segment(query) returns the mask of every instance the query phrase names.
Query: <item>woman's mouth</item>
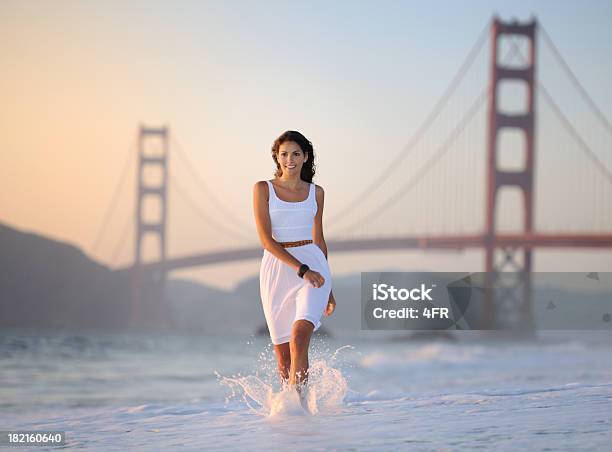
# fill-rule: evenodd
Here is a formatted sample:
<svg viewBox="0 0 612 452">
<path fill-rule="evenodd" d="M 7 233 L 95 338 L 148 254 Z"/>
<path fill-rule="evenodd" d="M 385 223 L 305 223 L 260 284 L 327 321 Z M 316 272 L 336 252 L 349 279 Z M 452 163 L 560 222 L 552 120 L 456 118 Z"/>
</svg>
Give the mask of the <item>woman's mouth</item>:
<svg viewBox="0 0 612 452">
<path fill-rule="evenodd" d="M 289 169 L 292 169 L 296 167 L 296 165 L 287 165 L 285 166 Z"/>
</svg>

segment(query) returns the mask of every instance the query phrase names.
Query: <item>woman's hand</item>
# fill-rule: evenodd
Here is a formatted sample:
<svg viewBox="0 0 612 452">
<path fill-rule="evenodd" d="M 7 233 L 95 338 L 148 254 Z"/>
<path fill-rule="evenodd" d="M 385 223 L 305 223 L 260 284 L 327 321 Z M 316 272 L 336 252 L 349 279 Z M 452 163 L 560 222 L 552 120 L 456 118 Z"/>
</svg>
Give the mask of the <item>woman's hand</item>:
<svg viewBox="0 0 612 452">
<path fill-rule="evenodd" d="M 318 288 L 320 287 L 324 284 L 325 280 L 323 276 L 319 273 L 313 270 L 308 269 L 303 276 L 303 279 L 309 282 L 313 287 Z"/>
<path fill-rule="evenodd" d="M 333 292 L 330 291 L 330 293 L 328 303 L 325 311 L 324 312 L 325 317 L 329 316 L 335 311 L 336 303 L 335 299 L 333 295 Z"/>
</svg>

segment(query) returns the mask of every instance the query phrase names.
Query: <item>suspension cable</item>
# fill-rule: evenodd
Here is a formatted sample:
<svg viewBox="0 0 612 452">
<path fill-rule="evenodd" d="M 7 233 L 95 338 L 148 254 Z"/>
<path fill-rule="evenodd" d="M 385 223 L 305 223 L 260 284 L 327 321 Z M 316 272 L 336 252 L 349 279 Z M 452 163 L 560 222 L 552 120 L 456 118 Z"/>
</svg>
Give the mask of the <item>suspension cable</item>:
<svg viewBox="0 0 612 452">
<path fill-rule="evenodd" d="M 568 76 L 589 106 L 593 109 L 594 113 L 610 133 L 612 134 L 612 123 L 607 118 L 580 82 L 572 70 L 555 45 L 545 28 L 540 24 L 539 24 L 543 37 L 557 59 L 559 63 L 565 71 Z"/>
<path fill-rule="evenodd" d="M 417 184 L 440 160 L 448 151 L 457 138 L 471 121 L 482 105 L 488 96 L 488 88 L 485 88 L 480 94 L 444 142 L 426 163 L 421 167 L 419 171 L 402 186 L 393 196 L 389 197 L 375 209 L 348 226 L 340 230 L 340 232 L 348 232 L 356 226 L 361 226 L 377 216 L 394 204 Z"/>
<path fill-rule="evenodd" d="M 558 106 L 541 83 L 537 81 L 538 88 L 557 116 L 567 130 L 577 142 L 580 147 L 587 155 L 595 165 L 604 175 L 612 183 L 612 173 L 582 138 L 575 128 L 571 124 L 571 123 Z"/>
<path fill-rule="evenodd" d="M 131 166 L 133 154 L 133 150 L 135 149 L 136 135 L 132 139 L 132 140 L 125 158 L 118 182 L 117 182 L 109 205 L 108 206 L 96 238 L 91 248 L 91 254 L 95 253 L 104 236 L 109 223 L 116 206 L 117 206 L 119 198 L 122 193 L 121 189 L 127 177 L 128 170 Z"/>
<path fill-rule="evenodd" d="M 377 188 L 389 175 L 392 172 L 398 168 L 400 163 L 414 150 L 419 142 L 431 126 L 456 90 L 463 78 L 482 48 L 484 42 L 489 33 L 490 22 L 487 22 L 474 44 L 447 88 L 434 106 L 432 110 L 417 130 L 408 143 L 379 175 L 367 186 L 362 190 L 358 196 L 343 209 L 332 217 L 327 223 L 333 223 L 338 219 L 342 218 L 349 212 L 357 208 L 359 204 Z"/>
</svg>

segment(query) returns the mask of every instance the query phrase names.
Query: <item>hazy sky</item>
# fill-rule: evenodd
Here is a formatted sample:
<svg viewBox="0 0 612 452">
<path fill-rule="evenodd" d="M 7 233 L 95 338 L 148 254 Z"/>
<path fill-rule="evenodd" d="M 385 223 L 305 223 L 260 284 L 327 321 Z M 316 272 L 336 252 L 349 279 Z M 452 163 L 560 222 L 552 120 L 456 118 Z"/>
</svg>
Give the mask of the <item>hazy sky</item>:
<svg viewBox="0 0 612 452">
<path fill-rule="evenodd" d="M 494 11 L 503 19 L 538 17 L 574 71 L 608 118 L 612 118 L 612 1 L 527 1 L 249 2 L 58 1 L 46 2 L 4 0 L 0 5 L 0 52 L 3 64 L 0 73 L 0 222 L 75 244 L 105 263 L 114 266 L 131 263 L 135 187 L 134 140 L 139 124 L 169 125 L 173 136 L 190 158 L 193 168 L 240 221 L 247 239 L 238 241 L 207 225 L 171 187 L 168 255 L 258 244 L 252 213 L 252 187 L 255 181 L 271 178 L 274 168 L 268 151 L 274 138 L 286 129 L 300 129 L 314 144 L 319 164 L 315 182 L 326 188 L 326 219 L 352 199 L 359 188 L 374 179 L 408 141 L 441 94 Z M 331 256 L 333 272 L 366 271 L 382 266 L 463 271 L 482 271 L 483 259 L 477 251 L 458 256 L 442 253 L 401 252 Z M 540 61 L 542 79 L 600 149 L 608 150 L 601 156 L 612 169 L 611 143 L 566 84 L 558 68 Z M 537 254 L 536 270 L 612 271 L 611 252 L 571 253 L 557 251 Z M 465 85 L 440 125 L 440 136 L 448 133 L 487 81 L 488 42 Z M 241 277 L 258 273 L 259 261 L 182 272 L 217 285 L 230 286 Z M 170 170 L 204 212 L 228 224 L 193 180 L 188 170 L 171 154 Z M 91 249 L 130 151 L 133 161 L 110 223 L 96 252 Z M 563 178 L 581 156 L 570 149 L 551 156 L 547 169 Z M 399 229 L 372 226 L 360 232 L 402 232 L 401 219 L 412 222 L 400 208 L 386 220 Z M 538 145 L 555 147 L 555 123 L 542 119 Z M 565 205 L 560 223 L 584 226 L 579 211 Z M 363 210 L 372 209 L 384 199 L 384 191 L 364 202 Z M 484 140 L 483 125 L 475 125 L 471 144 Z M 473 185 L 475 204 L 482 214 L 478 185 Z M 612 229 L 611 216 L 602 214 L 600 223 Z M 611 190 L 602 182 L 595 182 L 593 190 Z M 127 224 L 128 239 L 118 244 Z M 433 138 L 424 145 L 423 156 L 434 142 Z M 484 168 L 476 177 L 484 183 Z M 391 187 L 402 185 L 398 177 Z"/>
</svg>

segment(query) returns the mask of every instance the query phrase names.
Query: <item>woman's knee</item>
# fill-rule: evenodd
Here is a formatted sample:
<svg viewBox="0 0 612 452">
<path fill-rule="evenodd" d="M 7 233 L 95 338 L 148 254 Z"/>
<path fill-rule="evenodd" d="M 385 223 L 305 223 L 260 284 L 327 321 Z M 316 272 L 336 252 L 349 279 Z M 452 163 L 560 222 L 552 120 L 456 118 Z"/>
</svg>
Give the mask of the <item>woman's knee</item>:
<svg viewBox="0 0 612 452">
<path fill-rule="evenodd" d="M 294 322 L 292 333 L 292 340 L 293 344 L 297 346 L 304 345 L 308 344 L 311 336 L 314 329 L 314 325 L 309 321 L 304 319 L 301 319 Z"/>
</svg>

